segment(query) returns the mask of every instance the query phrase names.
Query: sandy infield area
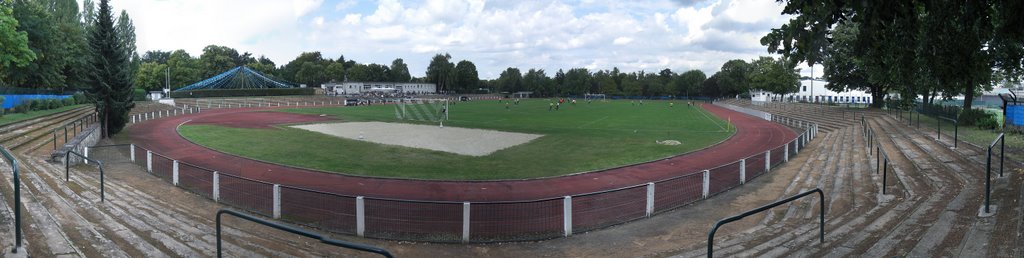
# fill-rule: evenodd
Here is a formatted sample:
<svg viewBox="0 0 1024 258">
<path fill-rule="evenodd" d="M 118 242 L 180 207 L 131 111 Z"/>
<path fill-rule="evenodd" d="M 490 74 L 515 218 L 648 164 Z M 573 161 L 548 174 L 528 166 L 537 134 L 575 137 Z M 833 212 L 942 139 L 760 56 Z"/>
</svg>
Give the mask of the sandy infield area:
<svg viewBox="0 0 1024 258">
<path fill-rule="evenodd" d="M 344 123 L 330 123 L 297 125 L 292 127 L 350 139 L 369 141 L 375 143 L 433 150 L 471 156 L 485 156 L 502 149 L 526 143 L 543 135 L 516 133 L 491 130 L 450 127 L 441 127 L 434 125 L 423 125 L 396 123 L 372 122 L 346 122 Z"/>
</svg>

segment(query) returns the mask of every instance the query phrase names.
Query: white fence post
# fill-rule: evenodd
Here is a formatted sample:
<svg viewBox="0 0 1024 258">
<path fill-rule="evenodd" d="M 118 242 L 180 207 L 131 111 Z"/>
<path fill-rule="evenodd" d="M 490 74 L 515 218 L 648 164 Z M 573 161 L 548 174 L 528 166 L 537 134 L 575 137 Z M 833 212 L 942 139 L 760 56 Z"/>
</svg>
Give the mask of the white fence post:
<svg viewBox="0 0 1024 258">
<path fill-rule="evenodd" d="M 88 164 L 88 159 L 87 159 L 89 156 L 89 147 L 84 147 L 84 151 L 83 156 L 86 157 L 82 159 L 85 164 Z"/>
<path fill-rule="evenodd" d="M 135 152 L 135 146 L 134 144 L 130 144 L 130 160 L 134 163 L 136 159 Z"/>
<path fill-rule="evenodd" d="M 745 169 L 746 167 L 746 163 L 745 158 L 740 160 L 740 169 L 739 167 L 740 178 L 741 184 L 745 184 L 746 178 L 746 173 Z"/>
<path fill-rule="evenodd" d="M 147 150 L 147 172 L 151 173 L 153 172 L 152 165 L 152 152 L 149 150 Z"/>
<path fill-rule="evenodd" d="M 769 150 L 765 152 L 765 172 L 767 172 L 770 170 L 771 160 L 771 150 Z"/>
<path fill-rule="evenodd" d="M 463 228 L 462 234 L 463 238 L 463 242 L 469 242 L 470 232 L 470 203 L 468 202 L 463 202 Z"/>
<path fill-rule="evenodd" d="M 281 198 L 280 185 L 278 184 L 274 184 L 273 187 L 273 218 L 275 219 L 279 219 L 281 215 Z"/>
<path fill-rule="evenodd" d="M 179 185 L 179 162 L 176 160 L 173 161 L 173 166 L 172 181 L 175 186 Z"/>
<path fill-rule="evenodd" d="M 357 235 L 363 238 L 365 230 L 365 214 L 364 197 L 359 195 L 356 199 L 356 209 L 357 231 Z"/>
<path fill-rule="evenodd" d="M 655 187 L 654 183 L 648 183 L 647 186 L 647 195 L 646 216 L 649 217 L 652 215 L 654 209 L 654 205 Z"/>
<path fill-rule="evenodd" d="M 213 199 L 215 202 L 219 202 L 220 191 L 219 190 L 219 172 L 215 171 L 213 173 L 213 185 L 212 187 Z"/>
<path fill-rule="evenodd" d="M 704 170 L 703 173 L 703 189 L 702 194 L 703 192 L 703 198 L 707 198 L 709 196 L 710 186 L 710 174 L 709 170 Z"/>
<path fill-rule="evenodd" d="M 563 200 L 563 214 L 564 232 L 564 236 L 568 236 L 572 235 L 572 203 L 571 196 L 565 196 Z"/>
<path fill-rule="evenodd" d="M 787 142 L 784 146 L 784 161 L 787 162 L 789 161 L 789 145 Z"/>
</svg>

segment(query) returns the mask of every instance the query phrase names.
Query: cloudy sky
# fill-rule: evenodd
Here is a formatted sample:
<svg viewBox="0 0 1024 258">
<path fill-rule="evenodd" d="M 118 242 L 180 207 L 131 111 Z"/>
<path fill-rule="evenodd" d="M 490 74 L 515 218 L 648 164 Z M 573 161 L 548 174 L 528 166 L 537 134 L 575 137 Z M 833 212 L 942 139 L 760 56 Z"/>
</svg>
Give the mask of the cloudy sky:
<svg viewBox="0 0 1024 258">
<path fill-rule="evenodd" d="M 475 63 L 482 79 L 494 79 L 507 67 L 544 69 L 552 76 L 557 69 L 582 68 L 656 72 L 667 67 L 677 72 L 698 68 L 709 74 L 716 72 L 725 61 L 736 58 L 749 60 L 768 53 L 758 40 L 771 29 L 785 23 L 790 17 L 780 15 L 782 6 L 773 0 L 677 0 L 635 1 L 607 0 L 516 1 L 502 0 L 375 1 L 335 0 L 111 0 L 114 9 L 126 9 L 136 25 L 138 51 L 184 49 L 196 57 L 206 45 L 217 44 L 268 57 L 281 66 L 303 52 L 319 51 L 326 57 L 335 59 L 341 55 L 361 63 L 376 63 L 388 65 L 396 58 L 404 58 L 413 76 L 422 77 L 431 57 L 438 53 L 450 53 L 454 62 L 466 59 Z"/>
</svg>

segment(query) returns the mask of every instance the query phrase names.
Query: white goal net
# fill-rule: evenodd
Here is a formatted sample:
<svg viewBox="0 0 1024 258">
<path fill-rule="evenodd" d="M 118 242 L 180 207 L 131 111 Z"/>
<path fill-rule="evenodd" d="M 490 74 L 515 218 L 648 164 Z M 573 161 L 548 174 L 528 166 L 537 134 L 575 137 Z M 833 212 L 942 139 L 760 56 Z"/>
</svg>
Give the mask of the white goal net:
<svg viewBox="0 0 1024 258">
<path fill-rule="evenodd" d="M 421 121 L 440 122 L 448 119 L 448 99 L 426 99 L 416 98 L 414 99 L 403 99 L 399 101 L 395 107 L 395 114 L 396 118 L 402 120 Z"/>
</svg>

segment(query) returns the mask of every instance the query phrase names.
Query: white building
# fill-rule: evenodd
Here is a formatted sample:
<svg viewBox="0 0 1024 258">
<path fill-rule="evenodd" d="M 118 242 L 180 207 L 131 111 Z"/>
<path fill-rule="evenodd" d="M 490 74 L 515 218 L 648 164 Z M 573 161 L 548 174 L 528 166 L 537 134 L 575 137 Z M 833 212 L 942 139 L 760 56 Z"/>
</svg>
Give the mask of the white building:
<svg viewBox="0 0 1024 258">
<path fill-rule="evenodd" d="M 349 94 L 357 94 L 373 92 L 378 93 L 394 93 L 417 94 L 429 94 L 436 93 L 436 85 L 432 83 L 413 83 L 391 82 L 351 82 L 333 83 L 323 83 L 323 88 L 330 93 L 342 95 Z"/>
<path fill-rule="evenodd" d="M 756 91 L 751 91 L 751 97 L 753 101 L 778 101 L 782 100 L 791 101 L 822 102 L 851 103 L 871 103 L 871 94 L 861 90 L 853 90 L 842 92 L 835 92 L 825 88 L 827 82 L 820 80 L 801 80 L 801 85 L 797 92 L 782 96 L 771 94 L 770 92 Z"/>
</svg>

